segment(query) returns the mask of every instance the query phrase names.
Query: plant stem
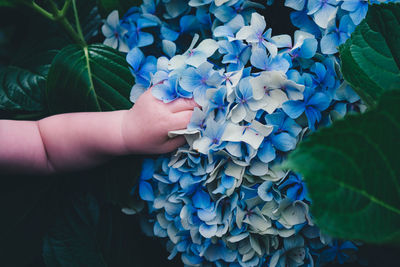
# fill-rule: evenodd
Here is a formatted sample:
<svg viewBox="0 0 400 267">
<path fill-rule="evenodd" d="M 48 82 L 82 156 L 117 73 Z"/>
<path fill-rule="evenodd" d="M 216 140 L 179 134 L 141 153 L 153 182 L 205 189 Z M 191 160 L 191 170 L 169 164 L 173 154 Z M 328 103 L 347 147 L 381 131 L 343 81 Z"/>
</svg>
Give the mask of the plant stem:
<svg viewBox="0 0 400 267">
<path fill-rule="evenodd" d="M 40 6 L 34 1 L 26 3 L 27 5 L 45 17 L 49 19 L 54 21 L 55 20 L 52 14 L 44 9 Z"/>
<path fill-rule="evenodd" d="M 66 16 L 68 10 L 71 4 L 71 0 L 66 0 L 66 3 L 65 1 L 64 5 L 61 10 L 61 14 L 64 16 Z"/>
<path fill-rule="evenodd" d="M 53 21 L 56 21 L 61 24 L 73 40 L 78 44 L 84 47 L 88 46 L 83 36 L 76 9 L 75 0 L 66 0 L 61 10 L 59 10 L 56 4 L 53 0 L 46 1 L 49 3 L 52 10 L 52 14 L 40 6 L 33 0 L 30 2 L 25 3 L 33 9 L 47 18 Z M 75 19 L 76 19 L 78 34 L 75 30 L 66 17 L 66 15 L 71 4 L 73 2 Z"/>
<path fill-rule="evenodd" d="M 88 46 L 87 45 L 86 42 L 83 37 L 76 32 L 73 27 L 65 17 L 63 17 L 57 21 L 60 23 L 73 39 L 76 43 L 84 47 Z"/>
<path fill-rule="evenodd" d="M 76 5 L 76 0 L 72 0 L 73 9 L 75 18 L 75 22 L 78 34 L 83 41 L 84 39 L 83 33 L 82 31 L 80 22 L 78 14 L 78 11 Z"/>
</svg>

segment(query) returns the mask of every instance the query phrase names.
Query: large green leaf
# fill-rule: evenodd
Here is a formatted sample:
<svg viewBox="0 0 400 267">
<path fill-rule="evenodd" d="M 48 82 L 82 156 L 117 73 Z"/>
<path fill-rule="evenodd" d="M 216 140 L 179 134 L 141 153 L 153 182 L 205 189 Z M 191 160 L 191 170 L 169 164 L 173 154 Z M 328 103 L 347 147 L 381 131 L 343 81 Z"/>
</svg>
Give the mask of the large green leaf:
<svg viewBox="0 0 400 267">
<path fill-rule="evenodd" d="M 27 70 L 16 67 L 6 67 L 0 71 L 0 110 L 14 111 L 18 110 L 29 111 L 43 111 L 47 108 L 44 105 L 44 99 L 45 79 L 42 75 L 35 74 Z"/>
<path fill-rule="evenodd" d="M 124 56 L 116 50 L 103 45 L 91 45 L 87 47 L 83 47 L 76 45 L 70 45 L 63 49 L 54 59 L 48 75 L 47 90 L 48 101 L 50 110 L 54 113 L 82 111 L 107 111 L 121 109 L 127 109 L 131 107 L 129 96 L 131 88 L 133 84 L 133 77 L 130 72 Z"/>
<path fill-rule="evenodd" d="M 313 203 L 312 212 L 319 227 L 336 237 L 350 239 L 355 239 L 373 243 L 393 242 L 400 243 L 400 167 L 398 154 L 400 150 L 400 91 L 393 91 L 383 95 L 382 100 L 377 108 L 361 115 L 348 116 L 345 120 L 335 122 L 332 127 L 326 128 L 312 135 L 305 141 L 289 156 L 288 167 L 303 174 L 307 183 Z"/>
<path fill-rule="evenodd" d="M 386 91 L 397 89 L 400 82 L 400 4 L 396 4 L 390 3 L 370 6 L 366 19 L 358 26 L 350 38 L 340 48 L 340 52 L 343 76 L 363 99 L 366 102 L 371 105 L 375 104 L 381 95 Z"/>
<path fill-rule="evenodd" d="M 81 192 L 63 199 L 60 203 L 57 220 L 44 239 L 43 254 L 47 266 L 52 267 L 68 267 L 72 266 L 77 267 L 99 267 L 106 266 L 110 267 L 135 266 L 139 267 L 156 266 L 180 266 L 168 261 L 165 249 L 161 247 L 160 243 L 155 240 L 152 242 L 144 237 L 140 230 L 138 218 L 135 216 L 127 216 L 120 212 L 119 208 L 109 204 L 101 204 L 93 195 Z M 157 255 L 154 255 L 154 251 L 157 251 Z"/>
</svg>

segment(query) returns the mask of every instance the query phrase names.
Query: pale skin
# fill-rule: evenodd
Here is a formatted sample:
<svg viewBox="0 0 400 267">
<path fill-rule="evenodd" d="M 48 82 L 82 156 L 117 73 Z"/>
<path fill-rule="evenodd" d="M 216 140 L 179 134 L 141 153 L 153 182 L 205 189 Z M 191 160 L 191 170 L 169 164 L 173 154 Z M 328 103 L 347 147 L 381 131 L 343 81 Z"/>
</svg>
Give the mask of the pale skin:
<svg viewBox="0 0 400 267">
<path fill-rule="evenodd" d="M 51 174 L 57 172 L 70 171 L 93 167 L 106 161 L 113 157 L 132 154 L 159 154 L 171 152 L 186 142 L 183 136 L 168 139 L 168 132 L 174 130 L 185 129 L 190 120 L 194 107 L 199 106 L 191 99 L 178 99 L 167 104 L 151 96 L 151 90 L 147 90 L 130 110 L 125 110 L 106 112 L 71 113 L 52 116 L 38 121 L 24 121 L 0 120 L 0 173 L 28 173 Z"/>
</svg>

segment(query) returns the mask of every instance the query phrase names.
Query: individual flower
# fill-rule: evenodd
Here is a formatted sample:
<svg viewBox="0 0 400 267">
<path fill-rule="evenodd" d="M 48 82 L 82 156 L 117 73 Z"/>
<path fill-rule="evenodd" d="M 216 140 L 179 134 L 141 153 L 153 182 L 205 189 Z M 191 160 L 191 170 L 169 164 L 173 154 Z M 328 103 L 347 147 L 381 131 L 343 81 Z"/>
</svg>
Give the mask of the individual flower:
<svg viewBox="0 0 400 267">
<path fill-rule="evenodd" d="M 106 38 L 104 42 L 102 42 L 106 45 L 118 50 L 122 52 L 128 52 L 129 50 L 125 35 L 127 34 L 128 30 L 121 26 L 120 24 L 119 15 L 118 11 L 115 10 L 109 14 L 105 23 L 102 27 L 102 32 L 103 34 Z"/>
<path fill-rule="evenodd" d="M 258 191 L 258 195 L 262 200 L 266 201 L 270 201 L 274 199 L 276 201 L 280 201 L 281 199 L 281 195 L 278 189 L 275 184 L 271 181 L 264 181 L 258 188 L 257 193 Z"/>
<path fill-rule="evenodd" d="M 368 9 L 368 1 L 366 0 L 343 0 L 343 2 L 341 6 L 341 9 L 345 10 L 350 12 L 349 15 L 354 24 L 357 25 L 361 23 L 361 22 L 365 17 L 367 13 Z"/>
<path fill-rule="evenodd" d="M 128 44 L 130 48 L 141 47 L 149 46 L 150 45 L 154 42 L 154 38 L 153 35 L 147 32 L 142 31 L 142 29 L 153 27 L 157 26 L 159 24 L 155 21 L 144 17 L 135 18 L 133 17 L 129 17 L 125 19 L 125 27 L 128 28 L 127 38 L 128 40 Z"/>
<path fill-rule="evenodd" d="M 260 73 L 260 75 L 250 80 L 253 90 L 253 96 L 254 100 L 250 102 L 250 108 L 255 111 L 262 109 L 266 111 L 270 114 L 274 112 L 277 108 L 281 108 L 283 103 L 289 100 L 288 95 L 290 96 L 292 100 L 298 100 L 304 98 L 302 93 L 304 89 L 304 85 L 299 85 L 292 81 L 287 79 L 286 75 L 284 73 L 277 71 L 265 71 Z"/>
<path fill-rule="evenodd" d="M 278 187 L 281 192 L 285 192 L 286 196 L 290 199 L 294 201 L 299 200 L 309 200 L 307 194 L 307 190 L 304 182 L 300 176 L 296 174 L 290 174 L 286 180 L 282 183 Z"/>
<path fill-rule="evenodd" d="M 269 266 L 274 267 L 282 267 L 289 266 L 293 267 L 304 266 L 313 266 L 313 261 L 308 249 L 305 245 L 304 238 L 299 235 L 294 236 L 290 237 L 284 239 L 283 244 L 284 244 L 283 248 L 274 253 L 270 261 Z"/>
<path fill-rule="evenodd" d="M 149 88 L 151 81 L 151 74 L 155 73 L 156 69 L 157 59 L 153 56 L 145 57 L 141 50 L 139 48 L 135 48 L 128 52 L 126 59 L 129 65 L 130 65 L 130 69 L 132 73 L 135 78 L 135 84 L 131 92 L 131 102 L 135 102 L 143 92 Z"/>
<path fill-rule="evenodd" d="M 339 27 L 337 27 L 335 21 L 334 21 L 328 26 L 326 30 L 326 34 L 322 37 L 320 45 L 321 45 L 321 52 L 327 55 L 337 53 L 339 45 L 343 44 L 350 36 L 350 34 L 354 31 L 355 27 L 354 23 L 352 21 L 348 15 L 344 15 L 340 20 Z"/>
<path fill-rule="evenodd" d="M 187 98 L 192 98 L 193 94 L 192 91 L 187 91 L 179 86 L 179 79 L 178 75 L 164 76 L 161 81 L 155 80 L 157 78 L 161 79 L 160 75 L 161 76 L 166 74 L 162 72 L 157 72 L 153 77 L 153 81 L 152 92 L 153 96 L 160 100 L 161 100 L 165 103 L 168 103 L 180 97 Z"/>
<path fill-rule="evenodd" d="M 221 139 L 225 129 L 225 125 L 222 125 L 214 121 L 213 119 L 209 118 L 206 122 L 206 129 L 204 130 L 204 134 L 201 138 L 196 140 L 193 145 L 194 150 L 206 155 L 211 151 L 216 151 L 219 149 L 223 148 L 222 140 Z"/>
<path fill-rule="evenodd" d="M 238 86 L 235 91 L 236 99 L 235 98 L 236 105 L 232 109 L 230 113 L 230 117 L 233 123 L 238 123 L 242 121 L 242 120 L 246 120 L 248 122 L 252 121 L 256 115 L 254 111 L 250 109 L 249 102 L 253 97 L 253 93 L 252 88 L 250 82 L 251 77 L 246 77 L 240 81 Z"/>
<path fill-rule="evenodd" d="M 317 25 L 322 28 L 325 29 L 330 21 L 335 18 L 336 14 L 338 8 L 336 6 L 338 5 L 339 1 L 335 0 L 308 0 L 307 7 L 308 11 L 307 15 L 313 15 L 314 20 Z"/>
<path fill-rule="evenodd" d="M 293 45 L 288 43 L 287 47 L 289 47 L 289 54 L 290 54 L 292 58 L 300 58 L 309 59 L 313 57 L 317 51 L 318 43 L 313 34 L 307 32 L 299 31 L 299 30 L 294 32 L 294 41 Z"/>
<path fill-rule="evenodd" d="M 178 69 L 184 68 L 187 64 L 198 68 L 201 64 L 206 62 L 209 57 L 213 55 L 216 50 L 218 49 L 218 45 L 216 41 L 212 39 L 206 39 L 200 42 L 200 43 L 195 49 L 194 47 L 197 42 L 200 36 L 196 34 L 193 39 L 191 44 L 188 50 L 182 55 L 177 55 L 172 58 L 169 63 L 169 69 L 173 70 Z"/>
<path fill-rule="evenodd" d="M 228 64 L 227 70 L 228 72 L 237 71 L 244 68 L 247 63 L 249 59 L 251 54 L 251 50 L 250 46 L 246 45 L 241 41 L 237 40 L 231 42 L 226 40 L 218 42 L 219 47 L 218 52 L 224 55 L 222 59 L 221 63 Z"/>
<path fill-rule="evenodd" d="M 304 92 L 304 100 L 296 100 L 298 101 L 290 100 L 286 102 L 281 106 L 283 110 L 291 119 L 297 119 L 301 114 L 305 113 L 308 120 L 308 126 L 311 130 L 315 130 L 317 124 L 321 119 L 321 111 L 322 111 L 328 108 L 331 101 L 330 97 L 326 94 L 322 92 L 318 92 L 312 88 L 306 88 Z"/>
<path fill-rule="evenodd" d="M 354 254 L 358 249 L 352 242 L 348 241 L 339 241 L 335 240 L 328 248 L 322 251 L 319 260 L 323 263 L 336 261 L 341 264 L 354 260 Z"/>
<path fill-rule="evenodd" d="M 287 57 L 286 58 L 284 54 L 279 54 L 274 57 L 270 55 L 267 55 L 266 51 L 264 49 L 260 48 L 255 48 L 257 49 L 253 49 L 251 54 L 250 61 L 252 65 L 253 66 L 257 68 L 262 70 L 273 71 L 282 71 L 280 72 L 286 73 L 290 67 L 290 63 Z"/>
<path fill-rule="evenodd" d="M 252 44 L 253 48 L 260 48 L 264 47 L 268 50 L 272 57 L 276 56 L 278 51 L 278 47 L 284 47 L 286 43 L 286 39 L 290 39 L 290 35 L 283 35 L 271 37 L 272 29 L 268 29 L 268 30 L 264 32 L 266 25 L 265 18 L 257 13 L 253 13 L 251 17 L 251 22 L 249 26 L 244 26 L 236 33 L 236 38 L 240 40 L 245 40 L 249 43 Z"/>
<path fill-rule="evenodd" d="M 273 130 L 271 134 L 272 143 L 276 149 L 285 152 L 292 150 L 296 147 L 297 141 L 297 137 L 300 133 L 302 129 L 294 120 L 288 117 L 285 113 L 281 112 L 277 112 L 273 114 L 267 114 L 265 117 L 267 124 L 273 126 Z"/>
<path fill-rule="evenodd" d="M 194 100 L 202 106 L 205 106 L 207 103 L 206 91 L 211 88 L 217 88 L 223 82 L 223 78 L 219 72 L 213 69 L 213 63 L 205 62 L 196 68 L 190 67 L 183 71 L 179 81 L 179 85 L 186 91 L 193 91 Z"/>
</svg>

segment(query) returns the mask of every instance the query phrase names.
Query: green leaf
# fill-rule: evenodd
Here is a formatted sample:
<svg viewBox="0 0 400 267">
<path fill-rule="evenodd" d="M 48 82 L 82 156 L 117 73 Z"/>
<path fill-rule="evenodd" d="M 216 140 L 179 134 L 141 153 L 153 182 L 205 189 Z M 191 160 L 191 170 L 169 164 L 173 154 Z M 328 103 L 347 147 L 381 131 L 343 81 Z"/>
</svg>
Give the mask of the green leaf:
<svg viewBox="0 0 400 267">
<path fill-rule="evenodd" d="M 33 73 L 27 70 L 16 67 L 6 67 L 0 71 L 0 110 L 15 111 L 44 111 L 46 108 L 44 104 L 45 103 L 44 99 L 45 79 L 43 76 Z"/>
<path fill-rule="evenodd" d="M 50 111 L 56 113 L 82 111 L 107 111 L 130 108 L 132 105 L 129 99 L 131 88 L 133 84 L 133 77 L 129 69 L 123 54 L 112 48 L 102 45 L 91 45 L 87 47 L 83 47 L 76 45 L 70 45 L 60 51 L 60 52 L 54 59 L 48 75 L 47 90 L 47 94 Z"/>
<path fill-rule="evenodd" d="M 114 267 L 127 266 L 146 266 L 146 260 L 151 263 L 152 261 L 141 255 L 143 243 L 137 220 L 131 216 L 126 216 L 117 208 L 112 205 L 101 205 L 93 195 L 85 193 L 80 193 L 68 197 L 61 201 L 58 211 L 57 219 L 55 223 L 44 237 L 43 252 L 44 259 L 47 266 L 56 267 L 82 266 L 89 267 L 116 266 Z"/>
<path fill-rule="evenodd" d="M 111 12 L 114 10 L 118 10 L 120 12 L 120 16 L 121 16 L 130 8 L 134 6 L 138 6 L 142 4 L 143 0 L 99 0 L 99 5 L 103 14 L 105 17 Z"/>
<path fill-rule="evenodd" d="M 326 128 L 312 135 L 305 141 L 290 155 L 286 166 L 304 175 L 313 203 L 311 211 L 321 229 L 334 236 L 339 238 L 360 240 L 371 243 L 400 243 L 400 164 L 398 164 L 398 154 L 400 150 L 400 91 L 394 91 L 384 94 L 378 107 L 361 115 L 350 115 L 343 120 L 335 122 L 332 127 Z"/>
<path fill-rule="evenodd" d="M 4 6 L 9 7 L 13 7 L 24 2 L 27 2 L 27 0 L 0 0 L 0 7 Z"/>
<path fill-rule="evenodd" d="M 344 77 L 366 103 L 370 105 L 376 104 L 380 96 L 386 91 L 397 89 L 400 82 L 400 50 L 398 49 L 400 45 L 400 4 L 391 4 L 370 5 L 367 17 L 357 27 L 350 38 L 344 44 L 340 46 L 340 54 L 342 65 L 342 72 Z"/>
</svg>

